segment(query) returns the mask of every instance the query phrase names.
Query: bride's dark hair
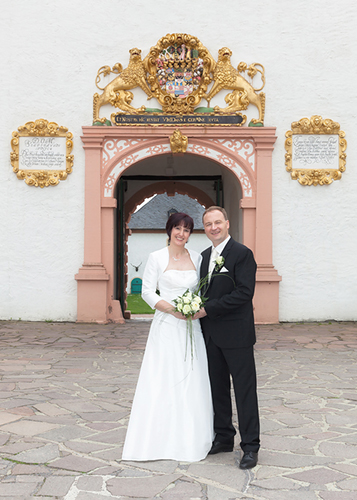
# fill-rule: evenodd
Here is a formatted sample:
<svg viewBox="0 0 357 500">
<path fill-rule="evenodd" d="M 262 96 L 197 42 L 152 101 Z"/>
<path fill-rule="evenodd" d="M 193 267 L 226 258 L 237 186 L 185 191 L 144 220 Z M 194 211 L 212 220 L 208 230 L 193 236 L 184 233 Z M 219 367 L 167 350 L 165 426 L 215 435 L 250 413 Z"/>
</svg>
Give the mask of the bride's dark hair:
<svg viewBox="0 0 357 500">
<path fill-rule="evenodd" d="M 170 242 L 171 234 L 172 230 L 174 227 L 182 224 L 185 228 L 189 229 L 191 234 L 194 228 L 194 222 L 192 218 L 188 215 L 184 213 L 178 213 L 173 213 L 169 218 L 166 224 L 166 231 L 168 235 L 169 239 L 169 243 Z"/>
</svg>

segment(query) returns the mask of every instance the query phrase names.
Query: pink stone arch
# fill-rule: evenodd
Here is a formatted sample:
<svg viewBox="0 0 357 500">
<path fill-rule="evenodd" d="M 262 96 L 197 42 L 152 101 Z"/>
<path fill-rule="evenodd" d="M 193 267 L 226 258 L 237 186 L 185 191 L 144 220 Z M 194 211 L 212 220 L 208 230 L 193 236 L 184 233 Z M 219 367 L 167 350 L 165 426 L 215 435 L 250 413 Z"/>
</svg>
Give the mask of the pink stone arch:
<svg viewBox="0 0 357 500">
<path fill-rule="evenodd" d="M 127 126 L 113 127 L 102 127 L 83 127 L 82 141 L 85 152 L 85 213 L 84 236 L 84 262 L 76 277 L 78 288 L 77 317 L 78 321 L 115 322 L 124 322 L 124 317 L 119 302 L 113 298 L 114 254 L 114 236 L 116 199 L 113 197 L 115 185 L 121 175 L 134 164 L 149 157 L 170 153 L 170 138 L 176 127 L 131 127 Z M 281 279 L 273 265 L 272 258 L 272 154 L 276 137 L 274 127 L 190 127 L 180 127 L 183 134 L 188 137 L 187 153 L 201 156 L 213 160 L 234 173 L 241 186 L 242 197 L 237 208 L 242 208 L 242 242 L 253 250 L 258 265 L 256 291 L 254 300 L 256 321 L 262 323 L 278 323 L 279 283 Z"/>
<path fill-rule="evenodd" d="M 209 138 L 193 138 L 188 145 L 187 153 L 205 157 L 214 161 L 233 172 L 241 186 L 243 198 L 254 199 L 256 188 L 255 163 L 255 154 L 253 141 L 249 139 L 242 139 L 216 140 Z M 168 137 L 160 140 L 143 138 L 134 140 L 122 139 L 109 139 L 105 141 L 103 146 L 102 179 L 103 198 L 112 198 L 117 179 L 129 168 L 136 163 L 153 156 L 171 153 Z"/>
</svg>

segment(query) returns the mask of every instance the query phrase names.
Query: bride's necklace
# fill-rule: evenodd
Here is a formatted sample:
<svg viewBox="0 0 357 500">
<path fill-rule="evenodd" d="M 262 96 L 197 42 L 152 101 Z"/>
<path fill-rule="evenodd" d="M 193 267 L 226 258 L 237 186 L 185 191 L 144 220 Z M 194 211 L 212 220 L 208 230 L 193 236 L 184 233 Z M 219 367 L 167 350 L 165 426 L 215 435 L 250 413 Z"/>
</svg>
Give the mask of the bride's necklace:
<svg viewBox="0 0 357 500">
<path fill-rule="evenodd" d="M 180 258 L 179 256 L 178 258 L 173 255 L 172 256 L 172 257 L 175 262 L 180 261 L 182 256 L 186 254 L 186 252 L 182 253 L 184 254 L 181 254 Z"/>
</svg>

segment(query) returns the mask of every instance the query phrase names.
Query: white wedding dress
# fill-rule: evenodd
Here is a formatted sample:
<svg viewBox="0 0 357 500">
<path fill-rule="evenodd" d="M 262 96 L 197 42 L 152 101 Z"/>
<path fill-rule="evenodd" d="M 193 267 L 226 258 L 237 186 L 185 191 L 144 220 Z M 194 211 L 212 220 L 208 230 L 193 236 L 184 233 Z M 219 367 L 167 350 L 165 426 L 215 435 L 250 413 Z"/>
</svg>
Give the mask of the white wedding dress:
<svg viewBox="0 0 357 500">
<path fill-rule="evenodd" d="M 156 310 L 151 326 L 134 399 L 122 457 L 123 460 L 142 461 L 165 459 L 193 462 L 204 459 L 211 447 L 214 436 L 213 425 L 213 410 L 208 372 L 206 351 L 199 321 L 193 321 L 194 347 L 193 361 L 191 358 L 191 345 L 187 338 L 186 321 L 177 319 L 171 315 Z M 160 298 L 170 302 L 188 289 L 193 290 L 197 284 L 197 274 L 195 270 L 182 271 L 176 270 L 166 270 L 158 280 Z"/>
</svg>

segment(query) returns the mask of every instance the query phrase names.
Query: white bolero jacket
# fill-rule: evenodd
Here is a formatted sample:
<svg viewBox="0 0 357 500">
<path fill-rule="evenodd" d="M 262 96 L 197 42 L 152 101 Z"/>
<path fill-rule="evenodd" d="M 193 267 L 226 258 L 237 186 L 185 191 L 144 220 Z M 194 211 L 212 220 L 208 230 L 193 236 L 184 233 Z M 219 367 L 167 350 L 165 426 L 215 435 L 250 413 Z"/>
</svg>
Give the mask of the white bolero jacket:
<svg viewBox="0 0 357 500">
<path fill-rule="evenodd" d="M 161 300 L 160 296 L 155 292 L 159 288 L 158 283 L 160 278 L 168 266 L 169 262 L 169 253 L 168 246 L 150 254 L 144 271 L 142 285 L 142 297 L 148 304 L 151 308 L 155 308 L 156 303 Z M 202 258 L 198 252 L 187 249 L 189 251 L 190 257 L 197 271 L 198 277 Z"/>
</svg>

